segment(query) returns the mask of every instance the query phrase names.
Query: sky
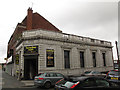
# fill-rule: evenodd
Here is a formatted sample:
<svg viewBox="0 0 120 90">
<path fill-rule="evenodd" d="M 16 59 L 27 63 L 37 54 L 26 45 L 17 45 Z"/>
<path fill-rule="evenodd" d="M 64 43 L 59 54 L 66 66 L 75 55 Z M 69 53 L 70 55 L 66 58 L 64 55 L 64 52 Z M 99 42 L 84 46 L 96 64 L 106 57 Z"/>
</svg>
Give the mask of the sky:
<svg viewBox="0 0 120 90">
<path fill-rule="evenodd" d="M 49 21 L 59 29 L 63 31 L 64 33 L 73 34 L 85 37 L 89 37 L 102 40 L 108 41 L 112 42 L 113 50 L 113 55 L 114 59 L 117 59 L 117 55 L 116 50 L 115 41 L 118 41 L 118 0 L 1 0 L 0 3 L 0 48 L 0 62 L 5 62 L 4 58 L 8 57 L 7 56 L 7 45 L 10 38 L 15 29 L 16 25 L 21 22 L 25 17 L 27 14 L 27 9 L 32 6 L 33 12 L 37 12 Z"/>
</svg>

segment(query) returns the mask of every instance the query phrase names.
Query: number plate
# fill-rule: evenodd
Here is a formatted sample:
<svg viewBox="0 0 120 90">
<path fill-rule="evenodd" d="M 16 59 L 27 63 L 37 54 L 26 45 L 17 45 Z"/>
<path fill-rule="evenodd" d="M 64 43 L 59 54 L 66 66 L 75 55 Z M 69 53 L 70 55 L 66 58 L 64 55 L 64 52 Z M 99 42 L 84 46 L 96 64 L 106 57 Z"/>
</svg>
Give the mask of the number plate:
<svg viewBox="0 0 120 90">
<path fill-rule="evenodd" d="M 118 78 L 116 77 L 111 77 L 111 79 L 118 80 Z"/>
</svg>

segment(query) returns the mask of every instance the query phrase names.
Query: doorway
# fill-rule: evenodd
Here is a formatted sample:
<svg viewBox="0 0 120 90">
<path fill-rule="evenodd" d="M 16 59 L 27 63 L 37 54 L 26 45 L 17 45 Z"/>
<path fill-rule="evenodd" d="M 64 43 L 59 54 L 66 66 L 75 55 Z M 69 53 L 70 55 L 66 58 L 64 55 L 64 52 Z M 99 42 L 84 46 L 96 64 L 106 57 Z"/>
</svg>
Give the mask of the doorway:
<svg viewBox="0 0 120 90">
<path fill-rule="evenodd" d="M 36 55 L 31 55 L 33 56 L 30 55 L 28 56 L 24 56 L 24 79 L 27 80 L 33 80 L 34 78 L 38 73 L 38 56 Z"/>
</svg>

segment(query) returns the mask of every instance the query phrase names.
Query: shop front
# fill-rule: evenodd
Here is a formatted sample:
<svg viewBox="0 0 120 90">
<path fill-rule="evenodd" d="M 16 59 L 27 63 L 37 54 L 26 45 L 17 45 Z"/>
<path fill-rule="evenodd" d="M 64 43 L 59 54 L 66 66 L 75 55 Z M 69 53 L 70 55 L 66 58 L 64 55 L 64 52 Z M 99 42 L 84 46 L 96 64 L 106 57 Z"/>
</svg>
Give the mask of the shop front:
<svg viewBox="0 0 120 90">
<path fill-rule="evenodd" d="M 25 80 L 34 79 L 34 78 L 38 73 L 38 46 L 25 46 L 24 49 L 24 78 Z"/>
</svg>

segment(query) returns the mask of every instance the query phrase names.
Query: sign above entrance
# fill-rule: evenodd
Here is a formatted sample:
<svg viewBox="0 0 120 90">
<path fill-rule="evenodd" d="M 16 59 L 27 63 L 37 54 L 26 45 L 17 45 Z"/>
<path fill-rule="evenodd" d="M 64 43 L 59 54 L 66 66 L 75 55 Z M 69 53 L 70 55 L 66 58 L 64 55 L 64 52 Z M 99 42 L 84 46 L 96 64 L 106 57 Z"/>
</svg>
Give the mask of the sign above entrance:
<svg viewBox="0 0 120 90">
<path fill-rule="evenodd" d="M 38 54 L 38 46 L 25 46 L 24 49 L 24 54 Z"/>
</svg>

